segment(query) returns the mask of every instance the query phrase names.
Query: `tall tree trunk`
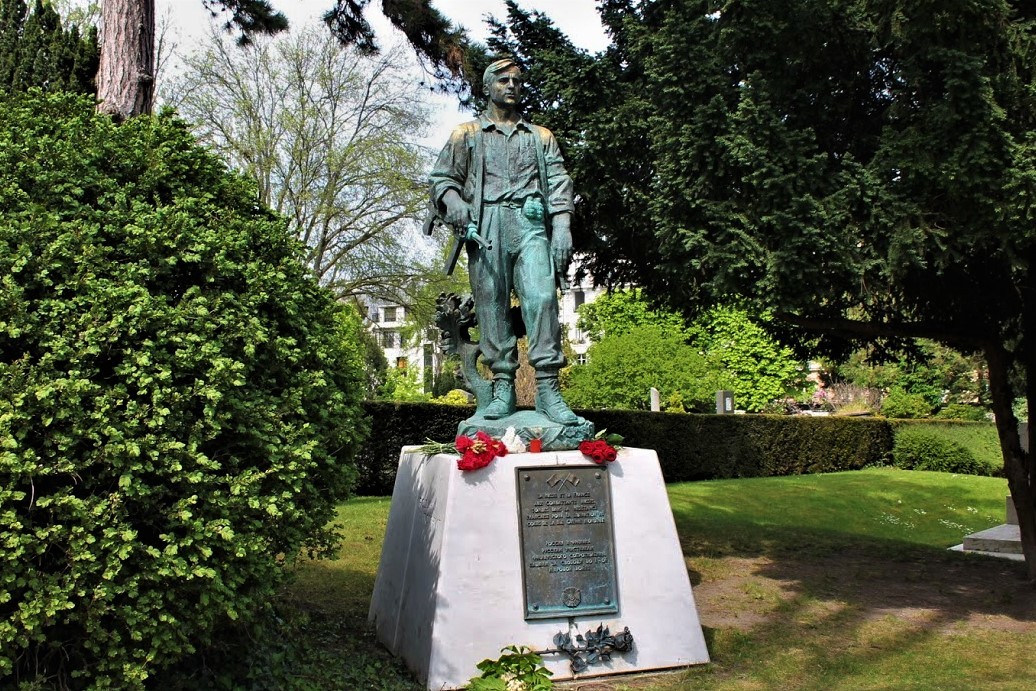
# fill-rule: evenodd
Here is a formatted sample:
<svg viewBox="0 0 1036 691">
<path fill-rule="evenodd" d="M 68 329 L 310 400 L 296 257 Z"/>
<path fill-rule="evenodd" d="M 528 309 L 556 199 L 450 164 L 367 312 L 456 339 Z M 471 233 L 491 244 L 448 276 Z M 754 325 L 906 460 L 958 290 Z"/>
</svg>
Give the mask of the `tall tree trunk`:
<svg viewBox="0 0 1036 691">
<path fill-rule="evenodd" d="M 121 120 L 152 111 L 154 88 L 155 0 L 102 0 L 102 30 L 100 64 L 97 77 L 99 110 Z"/>
<path fill-rule="evenodd" d="M 1013 358 L 1005 349 L 998 345 L 993 345 L 986 348 L 992 404 L 1010 492 L 1017 513 L 1024 556 L 1029 577 L 1036 582 L 1036 504 L 1034 494 L 1031 453 L 1022 448 L 1018 423 L 1012 408 L 1014 396 L 1009 379 L 1009 375 Z M 1032 379 L 1032 369 L 1026 372 L 1026 379 Z"/>
</svg>

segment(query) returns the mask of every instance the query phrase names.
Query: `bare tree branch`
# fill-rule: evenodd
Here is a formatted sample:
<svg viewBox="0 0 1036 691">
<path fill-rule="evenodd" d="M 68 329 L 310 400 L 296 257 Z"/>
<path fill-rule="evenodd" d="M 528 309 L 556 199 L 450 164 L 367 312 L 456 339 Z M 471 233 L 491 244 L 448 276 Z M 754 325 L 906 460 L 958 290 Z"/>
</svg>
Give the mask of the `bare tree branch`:
<svg viewBox="0 0 1036 691">
<path fill-rule="evenodd" d="M 245 49 L 234 46 L 221 30 L 213 28 L 206 49 L 185 59 L 185 73 L 173 87 L 180 113 L 193 124 L 199 137 L 259 184 L 261 200 L 284 215 L 301 241 L 310 249 L 305 261 L 316 277 L 344 297 L 362 294 L 388 296 L 401 301 L 431 269 L 414 248 L 421 244 L 418 220 L 425 207 L 425 186 L 421 179 L 428 164 L 428 154 L 416 143 L 427 125 L 422 91 L 404 72 L 406 57 L 398 48 L 376 59 L 343 47 L 322 28 L 257 40 Z"/>
</svg>

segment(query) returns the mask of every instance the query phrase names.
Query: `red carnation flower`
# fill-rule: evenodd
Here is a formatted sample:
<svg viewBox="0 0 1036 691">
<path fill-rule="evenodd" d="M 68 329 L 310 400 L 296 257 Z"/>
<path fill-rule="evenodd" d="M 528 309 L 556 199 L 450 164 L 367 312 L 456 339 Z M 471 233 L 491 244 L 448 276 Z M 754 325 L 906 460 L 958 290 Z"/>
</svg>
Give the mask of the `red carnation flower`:
<svg viewBox="0 0 1036 691">
<path fill-rule="evenodd" d="M 595 439 L 581 442 L 579 446 L 580 452 L 590 457 L 596 463 L 601 464 L 614 461 L 617 456 L 616 449 L 602 439 Z"/>
<path fill-rule="evenodd" d="M 459 469 L 463 471 L 476 470 L 488 466 L 495 457 L 506 455 L 507 451 L 502 442 L 494 439 L 482 431 L 478 431 L 474 439 L 461 435 L 456 438 L 455 447 L 461 455 L 457 462 Z"/>
</svg>

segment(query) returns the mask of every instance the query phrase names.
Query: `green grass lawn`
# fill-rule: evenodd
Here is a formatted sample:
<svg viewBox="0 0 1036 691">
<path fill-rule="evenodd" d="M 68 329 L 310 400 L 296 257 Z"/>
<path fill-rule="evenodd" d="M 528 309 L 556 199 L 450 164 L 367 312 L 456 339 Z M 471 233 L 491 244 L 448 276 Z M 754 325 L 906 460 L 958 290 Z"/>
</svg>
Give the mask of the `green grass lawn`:
<svg viewBox="0 0 1036 691">
<path fill-rule="evenodd" d="M 669 689 L 919 689 L 1032 688 L 1036 680 L 1036 595 L 1018 563 L 946 552 L 967 534 L 1004 522 L 1005 480 L 889 469 L 875 469 L 849 473 L 681 484 L 670 487 L 670 497 L 714 663 L 648 688 Z"/>
<path fill-rule="evenodd" d="M 884 553 L 908 552 L 920 548 L 941 548 L 960 543 L 964 535 L 1004 522 L 1005 480 L 929 472 L 912 472 L 883 468 L 833 474 L 681 483 L 669 486 L 670 502 L 684 543 L 693 553 L 710 554 L 803 550 L 819 553 L 869 543 Z"/>
<path fill-rule="evenodd" d="M 763 689 L 1029 689 L 1036 685 L 1036 592 L 1019 563 L 948 552 L 965 535 L 1003 522 L 1006 482 L 1002 479 L 882 468 L 835 474 L 671 484 L 669 495 L 713 663 L 661 676 L 594 679 L 593 690 Z M 404 691 L 418 688 L 366 630 L 366 616 L 390 504 L 389 498 L 359 498 L 341 505 L 338 515 L 345 541 L 336 560 L 301 562 L 281 608 L 285 632 L 305 658 L 281 676 L 283 685 L 299 688 Z"/>
</svg>

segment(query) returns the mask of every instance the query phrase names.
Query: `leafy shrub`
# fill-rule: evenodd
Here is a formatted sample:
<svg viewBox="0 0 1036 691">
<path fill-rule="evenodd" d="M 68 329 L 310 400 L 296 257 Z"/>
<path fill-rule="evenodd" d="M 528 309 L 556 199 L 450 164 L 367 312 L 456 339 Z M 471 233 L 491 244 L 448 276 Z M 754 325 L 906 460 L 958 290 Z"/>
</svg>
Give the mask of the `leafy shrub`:
<svg viewBox="0 0 1036 691">
<path fill-rule="evenodd" d="M 903 445 L 907 448 L 921 451 L 930 447 L 932 456 L 945 456 L 949 458 L 966 458 L 957 451 L 944 451 L 948 448 L 963 449 L 967 456 L 978 463 L 978 469 L 973 471 L 968 470 L 972 465 L 965 459 L 957 469 L 947 471 L 988 476 L 1000 476 L 1003 471 L 1003 461 L 999 438 L 995 425 L 990 422 L 975 422 L 940 420 L 900 420 L 894 422 L 895 446 Z M 913 437 L 924 437 L 938 439 L 923 448 L 909 441 Z M 929 465 L 935 461 L 924 460 L 922 465 Z M 904 450 L 903 458 L 919 458 L 915 455 L 907 457 Z M 939 461 L 938 465 L 947 465 Z"/>
<path fill-rule="evenodd" d="M 958 403 L 952 403 L 939 410 L 935 417 L 940 419 L 957 420 L 980 422 L 988 420 L 988 411 L 981 406 Z"/>
<path fill-rule="evenodd" d="M 925 470 L 974 475 L 988 475 L 987 468 L 982 464 L 962 445 L 919 430 L 910 430 L 898 434 L 893 448 L 893 457 L 894 465 L 900 468 L 911 470 Z"/>
<path fill-rule="evenodd" d="M 94 113 L 92 100 L 36 93 L 0 106 L 0 542 L 5 560 L 0 576 L 0 685 L 139 688 L 150 672 L 211 641 L 220 625 L 258 611 L 286 576 L 280 565 L 303 548 L 319 552 L 332 546 L 333 536 L 325 526 L 356 477 L 351 461 L 366 429 L 359 400 L 362 368 L 355 342 L 360 324 L 303 273 L 296 245 L 279 219 L 256 205 L 256 189 L 195 144 L 185 127 L 170 116 L 133 119 L 120 126 Z"/>
<path fill-rule="evenodd" d="M 728 381 L 694 347 L 687 345 L 682 335 L 667 332 L 657 325 L 635 326 L 620 335 L 608 336 L 590 346 L 588 364 L 572 367 L 564 394 L 566 401 L 573 407 L 598 408 L 646 409 L 650 407 L 650 388 L 658 388 L 667 410 L 681 413 L 684 409 L 702 411 L 713 409 L 715 393 Z"/>
<path fill-rule="evenodd" d="M 428 403 L 368 402 L 362 403 L 373 425 L 367 442 L 355 457 L 360 476 L 355 493 L 362 495 L 382 496 L 391 495 L 402 446 L 420 445 L 429 439 L 442 442 L 451 442 L 455 440 L 459 423 L 474 413 L 474 405 L 469 407 Z"/>
<path fill-rule="evenodd" d="M 431 399 L 431 395 L 425 392 L 423 383 L 418 378 L 417 369 L 408 367 L 389 367 L 385 375 L 385 380 L 378 397 L 383 400 L 405 402 L 426 402 Z"/>
<path fill-rule="evenodd" d="M 1028 422 L 1028 403 L 1026 398 L 1017 398 L 1013 404 L 1013 411 L 1016 418 L 1021 422 Z"/>
<path fill-rule="evenodd" d="M 791 349 L 777 341 L 760 325 L 769 322 L 768 316 L 753 318 L 746 311 L 730 306 L 714 307 L 695 322 L 693 344 L 708 354 L 711 361 L 718 362 L 731 377 L 730 386 L 734 392 L 737 408 L 760 413 L 774 402 L 784 398 L 802 387 L 806 370 Z"/>
<path fill-rule="evenodd" d="M 432 398 L 430 402 L 443 405 L 468 406 L 472 406 L 472 398 L 470 394 L 460 389 L 452 389 L 444 395 Z"/>
<path fill-rule="evenodd" d="M 893 388 L 884 399 L 881 406 L 881 411 L 884 416 L 890 418 L 922 418 L 931 414 L 932 407 L 928 400 L 922 394 L 908 393 L 900 388 Z"/>
<path fill-rule="evenodd" d="M 666 482 L 743 477 L 776 476 L 849 470 L 888 463 L 892 443 L 892 431 L 887 422 L 879 419 L 789 416 L 739 415 L 687 415 L 624 411 L 577 411 L 594 422 L 596 427 L 623 434 L 625 446 L 653 449 L 657 452 Z"/>
</svg>

